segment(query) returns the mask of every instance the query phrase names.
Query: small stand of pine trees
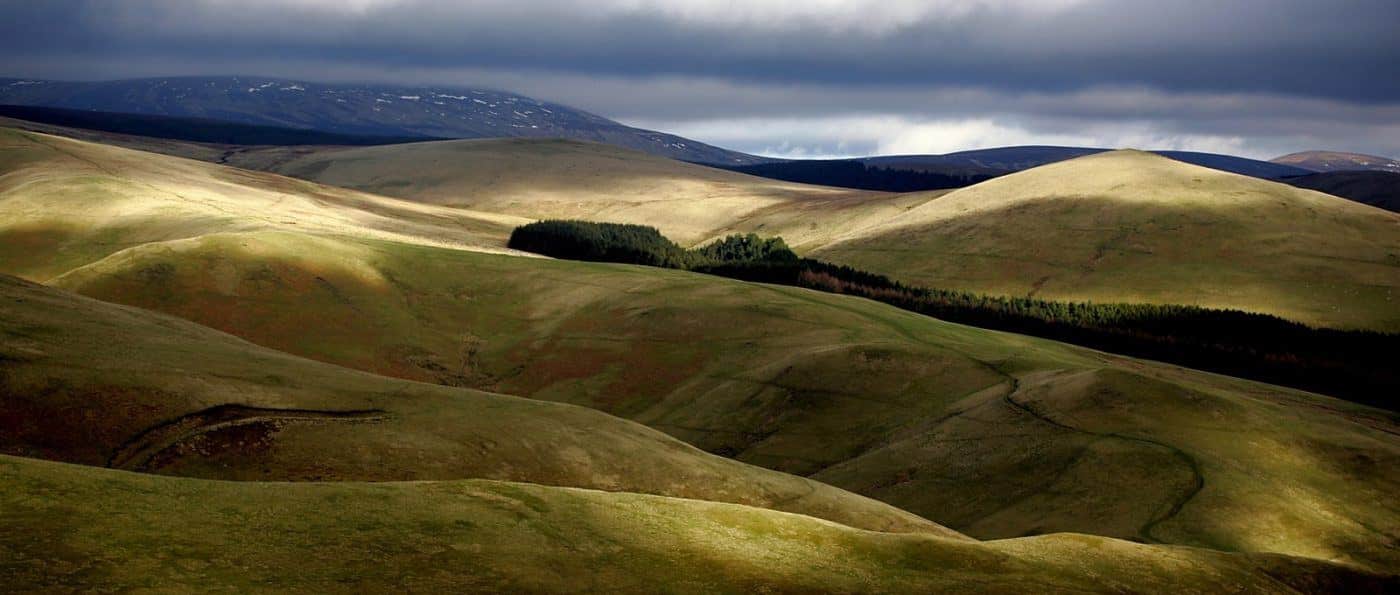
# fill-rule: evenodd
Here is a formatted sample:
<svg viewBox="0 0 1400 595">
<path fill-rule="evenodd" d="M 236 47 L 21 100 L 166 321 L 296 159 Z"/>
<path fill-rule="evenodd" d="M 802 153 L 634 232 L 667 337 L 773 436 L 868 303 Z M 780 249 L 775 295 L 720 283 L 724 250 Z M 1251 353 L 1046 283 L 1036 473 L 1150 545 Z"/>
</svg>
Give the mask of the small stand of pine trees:
<svg viewBox="0 0 1400 595">
<path fill-rule="evenodd" d="M 635 264 L 688 270 L 748 281 L 787 285 L 866 298 L 949 321 L 1044 337 L 1110 351 L 1301 388 L 1391 409 L 1396 405 L 1393 395 L 1400 394 L 1400 375 L 1388 360 L 1400 347 L 1400 335 L 1313 328 L 1269 315 L 1177 305 L 1058 302 L 1025 297 L 1002 297 L 903 285 L 880 275 L 795 255 L 781 238 L 762 238 L 754 234 L 732 235 L 692 250 L 683 249 L 650 226 L 550 220 L 520 226 L 508 241 L 511 248 L 567 259 Z"/>
</svg>

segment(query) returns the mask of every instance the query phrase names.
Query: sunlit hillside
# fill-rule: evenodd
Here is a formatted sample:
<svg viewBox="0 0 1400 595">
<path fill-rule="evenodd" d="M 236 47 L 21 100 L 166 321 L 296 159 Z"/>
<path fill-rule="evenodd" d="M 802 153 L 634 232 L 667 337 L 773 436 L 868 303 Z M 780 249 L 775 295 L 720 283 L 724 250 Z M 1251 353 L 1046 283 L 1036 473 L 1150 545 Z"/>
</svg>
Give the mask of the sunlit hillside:
<svg viewBox="0 0 1400 595">
<path fill-rule="evenodd" d="M 401 201 L 272 175 L 19 130 L 0 128 L 0 243 L 0 269 L 40 281 L 119 250 L 148 242 L 190 238 L 217 231 L 288 230 L 335 235 L 341 234 L 470 249 L 501 251 L 509 231 L 524 219 Z"/>
<path fill-rule="evenodd" d="M 1116 151 L 1040 167 L 959 190 L 923 204 L 876 227 L 854 231 L 813 251 L 816 256 L 920 284 L 1004 295 L 1031 295 L 1047 299 L 1190 304 L 1268 313 L 1315 325 L 1400 331 L 1400 215 L 1317 192 L 1194 166 L 1136 151 Z"/>
</svg>

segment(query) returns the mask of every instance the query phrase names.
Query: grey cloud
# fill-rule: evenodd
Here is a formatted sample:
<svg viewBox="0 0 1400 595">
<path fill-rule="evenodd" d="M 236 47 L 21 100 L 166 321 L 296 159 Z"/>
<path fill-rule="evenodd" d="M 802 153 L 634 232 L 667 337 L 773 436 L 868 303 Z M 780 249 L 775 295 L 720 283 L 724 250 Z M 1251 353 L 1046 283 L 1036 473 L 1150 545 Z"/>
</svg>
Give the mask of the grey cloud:
<svg viewBox="0 0 1400 595">
<path fill-rule="evenodd" d="M 317 58 L 393 67 L 409 66 L 552 69 L 599 75 L 654 76 L 709 76 L 752 81 L 839 84 L 967 85 L 1007 90 L 1055 92 L 1096 85 L 1140 85 L 1173 90 L 1270 92 L 1365 101 L 1400 100 L 1400 79 L 1393 66 L 1400 60 L 1400 4 L 1389 0 L 1340 0 L 1329 2 L 1290 0 L 1175 0 L 1171 2 L 1088 2 L 1050 13 L 984 8 L 953 18 L 910 23 L 882 34 L 817 28 L 737 27 L 675 19 L 653 13 L 608 13 L 577 2 L 480 4 L 417 0 L 375 5 L 362 11 L 332 11 L 285 4 L 151 0 L 59 0 L 42 3 L 9 3 L 5 11 L 24 14 L 4 37 L 9 50 L 64 52 L 76 45 L 122 54 Z M 27 26 L 35 22 L 51 22 L 50 28 Z"/>
<path fill-rule="evenodd" d="M 794 151 L 878 149 L 879 141 L 802 132 L 858 117 L 894 118 L 906 123 L 990 121 L 1016 138 L 1140 138 L 1209 143 L 1239 138 L 1245 152 L 1322 147 L 1400 154 L 1400 35 L 1400 4 L 1391 0 L 1079 1 L 1058 10 L 1025 10 L 1025 1 L 987 0 L 979 8 L 929 14 L 918 2 L 883 1 L 891 14 L 842 11 L 849 23 L 823 23 L 819 17 L 734 21 L 658 10 L 616 11 L 578 0 L 540 2 L 399 0 L 351 3 L 302 0 L 52 0 L 48 2 L 0 0 L 0 74 L 56 78 L 109 78 L 187 74 L 257 74 L 325 80 L 359 80 L 492 86 L 568 103 L 625 121 L 685 129 L 720 131 L 724 122 L 771 120 L 790 123 L 791 138 L 742 140 L 741 150 L 785 146 Z"/>
</svg>

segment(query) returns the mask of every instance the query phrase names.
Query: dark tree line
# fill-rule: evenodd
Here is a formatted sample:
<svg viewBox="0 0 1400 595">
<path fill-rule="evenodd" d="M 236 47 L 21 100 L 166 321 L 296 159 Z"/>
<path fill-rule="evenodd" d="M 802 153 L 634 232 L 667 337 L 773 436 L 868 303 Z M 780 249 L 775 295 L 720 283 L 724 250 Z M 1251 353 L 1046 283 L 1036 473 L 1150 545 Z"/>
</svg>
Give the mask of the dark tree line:
<svg viewBox="0 0 1400 595">
<path fill-rule="evenodd" d="M 1305 389 L 1393 410 L 1400 391 L 1400 376 L 1391 360 L 1400 350 L 1400 335 L 1313 328 L 1270 315 L 1178 305 L 1060 302 L 1024 297 L 993 296 L 905 285 L 880 275 L 795 255 L 780 238 L 761 238 L 753 234 L 731 236 L 691 251 L 684 250 L 651 227 L 571 221 L 545 221 L 516 228 L 510 247 L 561 258 L 629 263 L 684 269 L 742 280 L 794 286 L 867 298 L 944 320 L 1064 341 L 1107 351 Z"/>
<path fill-rule="evenodd" d="M 655 227 L 637 225 L 558 220 L 545 220 L 518 227 L 513 232 L 508 243 L 509 248 L 565 259 L 636 264 L 669 268 L 689 269 L 694 255 L 663 236 Z"/>
</svg>

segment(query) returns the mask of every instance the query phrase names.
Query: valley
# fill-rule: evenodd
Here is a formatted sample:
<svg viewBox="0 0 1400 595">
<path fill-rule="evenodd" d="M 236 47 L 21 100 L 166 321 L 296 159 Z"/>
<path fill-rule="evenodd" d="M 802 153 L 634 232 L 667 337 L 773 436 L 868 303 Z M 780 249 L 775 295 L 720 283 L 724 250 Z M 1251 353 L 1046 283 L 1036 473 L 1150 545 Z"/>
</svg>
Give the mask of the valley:
<svg viewBox="0 0 1400 595">
<path fill-rule="evenodd" d="M 543 218 L 651 225 L 688 248 L 738 232 L 784 238 L 796 252 L 928 287 L 1069 301 L 1183 304 L 1265 313 L 1320 327 L 1400 331 L 1393 295 L 1400 287 L 1400 215 L 1340 198 L 1133 151 L 1109 151 L 1030 169 L 958 189 L 893 194 L 764 179 L 587 141 L 527 138 L 452 140 L 355 147 L 220 145 L 6 121 L 0 132 L 0 505 L 4 575 L 22 588 L 194 589 L 211 581 L 236 589 L 350 590 L 404 588 L 504 591 L 568 591 L 584 575 L 593 591 L 991 591 L 1384 592 L 1400 567 L 1400 416 L 1328 396 L 1020 335 L 957 324 L 856 297 L 654 267 L 549 259 L 507 248 L 512 229 Z"/>
</svg>

